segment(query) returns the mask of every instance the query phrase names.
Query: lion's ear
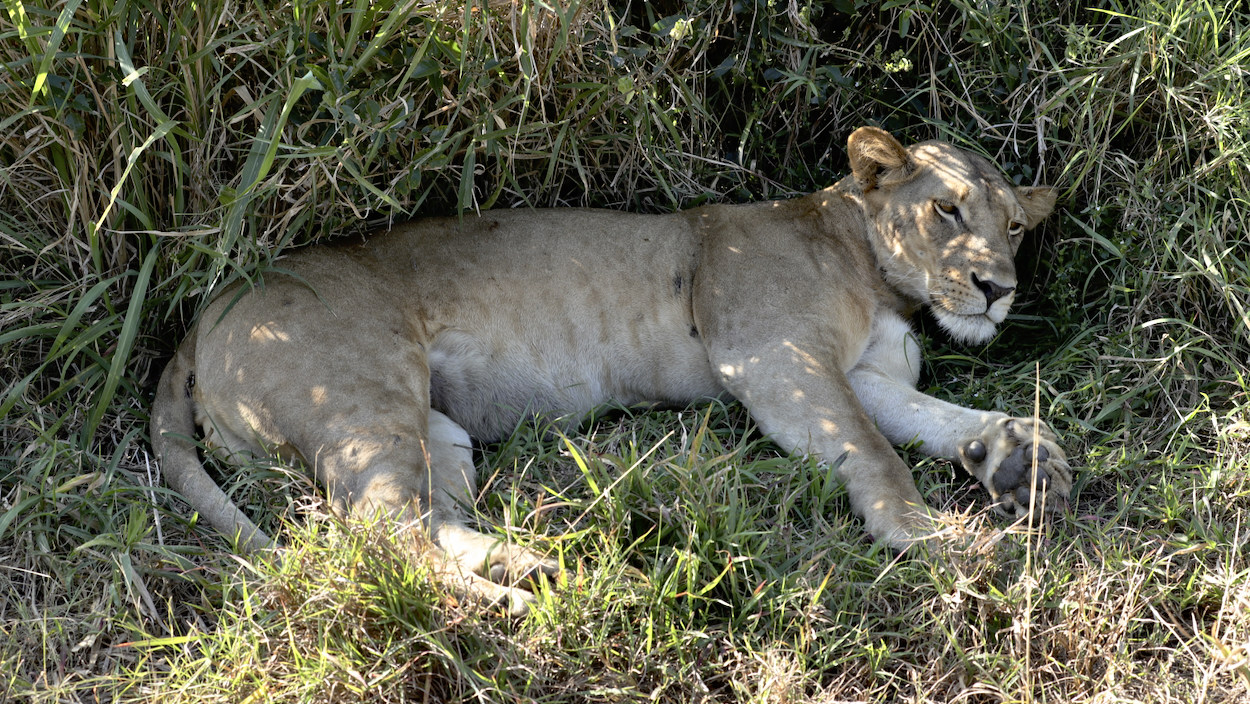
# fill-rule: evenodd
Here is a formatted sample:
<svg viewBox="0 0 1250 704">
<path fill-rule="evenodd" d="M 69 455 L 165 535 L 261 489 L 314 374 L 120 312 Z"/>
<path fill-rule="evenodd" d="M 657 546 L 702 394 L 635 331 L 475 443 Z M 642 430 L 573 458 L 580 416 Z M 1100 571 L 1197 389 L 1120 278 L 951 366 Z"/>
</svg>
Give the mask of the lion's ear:
<svg viewBox="0 0 1250 704">
<path fill-rule="evenodd" d="M 865 193 L 875 188 L 906 179 L 913 171 L 913 162 L 905 148 L 888 132 L 874 127 L 860 127 L 848 137 L 848 153 L 853 174 L 861 190 Z"/>
<path fill-rule="evenodd" d="M 1035 187 L 1016 187 L 1015 192 L 1019 202 L 1026 212 L 1026 229 L 1032 229 L 1051 213 L 1054 207 L 1058 193 L 1057 189 L 1049 186 L 1039 186 Z"/>
</svg>

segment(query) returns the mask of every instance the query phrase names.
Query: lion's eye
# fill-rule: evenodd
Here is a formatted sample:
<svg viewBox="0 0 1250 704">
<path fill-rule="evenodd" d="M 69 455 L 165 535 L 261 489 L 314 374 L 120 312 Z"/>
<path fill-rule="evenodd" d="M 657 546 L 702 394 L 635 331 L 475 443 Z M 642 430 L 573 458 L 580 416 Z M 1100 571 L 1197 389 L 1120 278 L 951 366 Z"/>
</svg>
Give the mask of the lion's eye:
<svg viewBox="0 0 1250 704">
<path fill-rule="evenodd" d="M 940 200 L 934 200 L 934 207 L 942 214 L 959 217 L 959 210 L 957 206 L 951 202 Z"/>
<path fill-rule="evenodd" d="M 1018 237 L 1022 235 L 1024 231 L 1024 224 L 1017 222 L 1013 222 L 1009 227 L 1009 236 L 1013 237 Z"/>
</svg>

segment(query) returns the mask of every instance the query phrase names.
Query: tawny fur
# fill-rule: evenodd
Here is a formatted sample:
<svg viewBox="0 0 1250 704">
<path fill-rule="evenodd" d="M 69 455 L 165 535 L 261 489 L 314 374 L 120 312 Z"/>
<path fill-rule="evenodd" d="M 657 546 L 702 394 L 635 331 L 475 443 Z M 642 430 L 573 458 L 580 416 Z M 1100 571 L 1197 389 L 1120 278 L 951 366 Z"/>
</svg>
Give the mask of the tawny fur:
<svg viewBox="0 0 1250 704">
<path fill-rule="evenodd" d="M 190 440 L 198 424 L 207 444 L 228 455 L 281 453 L 307 462 L 341 510 L 379 512 L 429 532 L 445 570 L 464 573 L 472 591 L 523 612 L 532 595 L 516 581 L 556 567 L 541 556 L 465 528 L 460 506 L 475 495 L 469 440 L 494 441 L 531 413 L 583 413 L 608 401 L 684 403 L 729 395 L 743 402 L 761 428 L 786 450 L 836 461 L 853 507 L 873 536 L 901 549 L 926 534 L 930 512 L 892 444 L 920 440 L 925 452 L 963 461 L 1005 509 L 1021 510 L 1015 486 L 995 486 L 994 473 L 1010 452 L 1035 440 L 1045 449 L 1046 501 L 1053 508 L 1064 503 L 1072 482 L 1065 456 L 1044 424 L 955 406 L 916 392 L 920 350 L 904 316 L 924 304 L 956 338 L 986 342 L 1007 313 L 1017 283 L 1012 259 L 1023 233 L 1048 214 L 1055 200 L 1051 188 L 1012 188 L 989 162 L 945 144 L 929 141 L 906 149 L 884 131 L 863 127 L 847 141 L 854 174 L 829 188 L 799 199 L 738 206 L 708 206 L 670 215 L 638 215 L 586 209 L 489 211 L 475 217 L 418 219 L 356 244 L 307 248 L 279 262 L 296 276 L 266 275 L 263 288 L 225 291 L 209 306 L 164 373 L 154 408 L 152 438 L 169 481 L 216 529 L 238 537 L 246 550 L 269 542 L 206 476 Z"/>
</svg>

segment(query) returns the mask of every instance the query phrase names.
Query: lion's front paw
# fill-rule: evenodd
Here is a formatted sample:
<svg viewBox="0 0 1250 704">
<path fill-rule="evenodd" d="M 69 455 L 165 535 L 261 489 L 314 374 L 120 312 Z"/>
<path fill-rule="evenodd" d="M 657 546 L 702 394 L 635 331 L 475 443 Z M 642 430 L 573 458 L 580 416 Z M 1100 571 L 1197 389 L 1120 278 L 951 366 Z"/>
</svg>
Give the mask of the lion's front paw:
<svg viewBox="0 0 1250 704">
<path fill-rule="evenodd" d="M 1005 514 L 1027 515 L 1031 505 L 1054 512 L 1067 507 L 1072 484 L 1071 470 L 1065 454 L 1056 442 L 1056 436 L 1045 423 L 1028 418 L 1003 418 L 994 422 L 978 437 L 962 440 L 958 446 L 960 458 L 966 468 L 977 477 L 995 499 L 995 509 Z"/>
</svg>

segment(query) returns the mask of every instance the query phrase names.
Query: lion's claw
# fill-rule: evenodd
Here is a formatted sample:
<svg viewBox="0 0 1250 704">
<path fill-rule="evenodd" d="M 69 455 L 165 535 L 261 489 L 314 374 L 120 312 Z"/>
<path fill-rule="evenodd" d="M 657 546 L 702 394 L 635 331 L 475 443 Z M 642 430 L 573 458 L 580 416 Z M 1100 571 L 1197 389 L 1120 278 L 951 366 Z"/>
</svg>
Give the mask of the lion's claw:
<svg viewBox="0 0 1250 704">
<path fill-rule="evenodd" d="M 959 453 L 964 466 L 978 478 L 995 499 L 995 509 L 1005 514 L 1027 515 L 1032 504 L 1035 508 L 1043 507 L 1048 511 L 1056 511 L 1066 507 L 1071 487 L 1070 466 L 1062 449 L 1057 445 L 1054 433 L 1044 424 L 1028 418 L 1001 418 L 988 426 L 979 438 L 968 438 L 960 444 Z"/>
</svg>

